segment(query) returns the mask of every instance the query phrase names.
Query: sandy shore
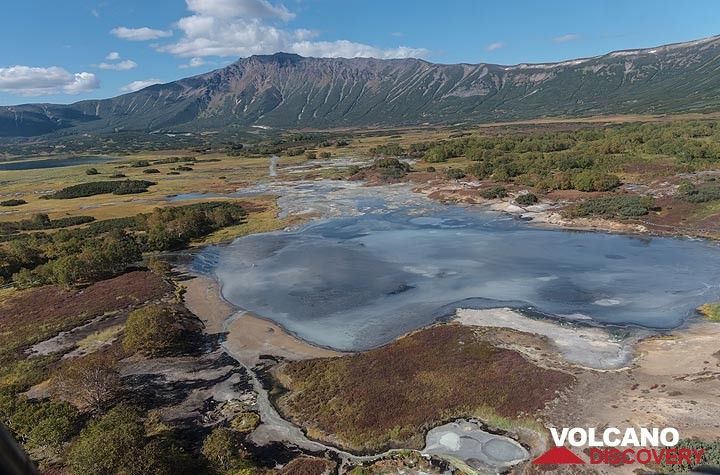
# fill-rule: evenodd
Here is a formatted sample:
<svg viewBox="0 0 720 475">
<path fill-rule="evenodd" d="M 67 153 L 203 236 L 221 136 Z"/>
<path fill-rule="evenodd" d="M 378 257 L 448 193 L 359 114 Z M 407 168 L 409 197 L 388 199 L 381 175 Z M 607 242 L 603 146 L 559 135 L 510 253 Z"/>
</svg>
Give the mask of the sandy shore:
<svg viewBox="0 0 720 475">
<path fill-rule="evenodd" d="M 203 321 L 208 334 L 227 333 L 225 345 L 242 364 L 252 367 L 258 363 L 261 355 L 270 355 L 292 360 L 337 356 L 342 354 L 331 350 L 314 346 L 289 334 L 278 325 L 247 312 L 240 311 L 221 298 L 219 285 L 212 278 L 197 276 L 183 283 L 186 287 L 185 302 L 187 308 Z"/>
</svg>

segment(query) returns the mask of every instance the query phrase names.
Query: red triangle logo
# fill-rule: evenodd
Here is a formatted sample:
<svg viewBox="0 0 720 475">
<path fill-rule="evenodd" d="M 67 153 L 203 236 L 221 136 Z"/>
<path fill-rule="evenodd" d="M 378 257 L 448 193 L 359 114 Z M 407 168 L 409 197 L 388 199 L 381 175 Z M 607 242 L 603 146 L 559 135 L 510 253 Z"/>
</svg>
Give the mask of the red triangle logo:
<svg viewBox="0 0 720 475">
<path fill-rule="evenodd" d="M 532 464 L 541 465 L 550 465 L 573 464 L 586 464 L 583 460 L 571 451 L 565 447 L 556 447 L 549 450 L 534 460 L 533 460 Z"/>
</svg>

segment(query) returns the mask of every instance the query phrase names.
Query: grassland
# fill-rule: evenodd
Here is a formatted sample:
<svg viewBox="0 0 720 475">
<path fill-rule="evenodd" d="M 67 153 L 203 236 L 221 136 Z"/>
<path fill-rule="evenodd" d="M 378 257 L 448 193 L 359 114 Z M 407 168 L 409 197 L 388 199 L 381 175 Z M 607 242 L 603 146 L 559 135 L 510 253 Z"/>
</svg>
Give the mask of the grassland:
<svg viewBox="0 0 720 475">
<path fill-rule="evenodd" d="M 422 447 L 424 432 L 444 421 L 463 416 L 476 416 L 507 428 L 515 424 L 523 425 L 560 391 L 573 384 L 574 377 L 563 372 L 541 368 L 529 362 L 517 352 L 495 347 L 484 341 L 469 328 L 457 325 L 442 325 L 419 331 L 384 347 L 357 355 L 286 363 L 275 371 L 276 377 L 288 392 L 279 399 L 278 405 L 286 415 L 306 429 L 311 436 L 333 442 L 354 451 L 377 451 L 394 447 Z"/>
<path fill-rule="evenodd" d="M 150 175 L 143 173 L 143 168 L 129 166 L 134 162 L 141 160 L 155 161 L 188 153 L 183 151 L 141 154 L 102 165 L 93 165 L 101 174 L 90 176 L 86 175 L 87 166 L 71 166 L 62 168 L 0 172 L 0 199 L 25 199 L 28 203 L 22 206 L 1 210 L 0 221 L 18 221 L 29 218 L 38 213 L 48 214 L 52 219 L 63 217 L 92 214 L 97 220 L 130 216 L 148 212 L 157 207 L 170 205 L 168 196 L 187 193 L 206 193 L 225 194 L 235 192 L 240 188 L 266 180 L 268 176 L 268 158 L 229 157 L 225 154 L 207 154 L 200 156 L 203 161 L 192 164 L 193 171 L 183 171 L 178 175 L 168 175 L 178 164 L 151 165 L 162 173 Z M 69 200 L 41 200 L 40 197 L 69 186 L 95 181 L 104 181 L 117 172 L 125 175 L 122 180 L 145 180 L 150 177 L 157 185 L 150 187 L 148 192 L 135 195 L 100 195 Z M 284 157 L 282 161 L 284 167 L 304 162 L 304 157 Z M 183 204 L 205 200 L 201 196 L 196 200 L 186 200 Z"/>
</svg>

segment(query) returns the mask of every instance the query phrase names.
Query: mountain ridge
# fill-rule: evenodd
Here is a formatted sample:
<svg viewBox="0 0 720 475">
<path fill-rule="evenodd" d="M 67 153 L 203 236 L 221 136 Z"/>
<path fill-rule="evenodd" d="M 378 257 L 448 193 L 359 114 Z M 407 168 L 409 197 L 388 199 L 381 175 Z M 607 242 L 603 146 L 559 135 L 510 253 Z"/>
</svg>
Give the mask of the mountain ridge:
<svg viewBox="0 0 720 475">
<path fill-rule="evenodd" d="M 648 48 L 613 51 L 604 55 L 549 63 L 522 63 L 515 65 L 480 63 L 436 64 L 421 59 L 327 58 L 308 58 L 290 53 L 279 53 L 242 58 L 224 68 L 106 99 L 80 101 L 69 105 L 31 104 L 0 107 L 0 136 L 36 136 L 51 133 L 111 133 L 119 130 L 139 132 L 221 130 L 259 126 L 283 129 L 326 128 L 402 125 L 472 123 L 557 117 L 576 117 L 610 114 L 697 112 L 720 110 L 720 35 Z"/>
</svg>

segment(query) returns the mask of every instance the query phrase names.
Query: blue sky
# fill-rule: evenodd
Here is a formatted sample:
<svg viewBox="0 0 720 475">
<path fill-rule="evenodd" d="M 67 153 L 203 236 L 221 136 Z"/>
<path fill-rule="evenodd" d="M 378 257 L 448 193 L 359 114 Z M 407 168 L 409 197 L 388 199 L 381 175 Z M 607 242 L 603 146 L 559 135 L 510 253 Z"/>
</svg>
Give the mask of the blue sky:
<svg viewBox="0 0 720 475">
<path fill-rule="evenodd" d="M 5 0 L 0 8 L 4 24 L 0 32 L 0 105 L 39 102 L 66 103 L 84 99 L 110 97 L 156 82 L 166 82 L 218 68 L 243 56 L 284 51 L 313 56 L 421 57 L 437 63 L 482 62 L 505 64 L 554 61 L 602 54 L 613 50 L 648 47 L 720 34 L 720 2 L 712 0 L 675 1 L 667 0 L 574 0 L 520 1 L 449 0 L 442 2 L 423 0 L 200 0 Z"/>
</svg>

